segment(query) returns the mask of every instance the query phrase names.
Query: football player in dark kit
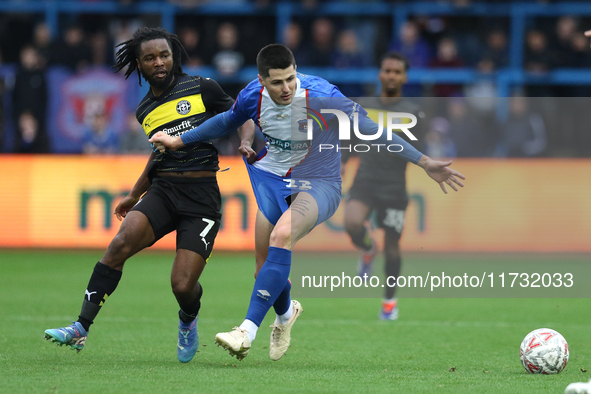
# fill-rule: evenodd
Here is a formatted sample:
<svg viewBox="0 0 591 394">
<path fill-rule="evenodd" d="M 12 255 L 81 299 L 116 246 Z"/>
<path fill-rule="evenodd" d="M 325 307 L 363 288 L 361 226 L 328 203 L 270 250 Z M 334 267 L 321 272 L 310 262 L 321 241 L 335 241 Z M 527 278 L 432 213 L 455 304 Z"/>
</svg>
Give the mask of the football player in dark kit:
<svg viewBox="0 0 591 394">
<path fill-rule="evenodd" d="M 121 200 L 114 212 L 119 220 L 124 219 L 118 233 L 111 242 L 105 254 L 96 265 L 89 281 L 78 320 L 69 326 L 45 331 L 45 337 L 59 345 L 67 345 L 79 352 L 84 347 L 90 326 L 106 300 L 117 287 L 126 260 L 172 231 L 177 230 L 176 252 L 171 275 L 172 289 L 180 308 L 178 313 L 180 317 L 177 351 L 179 362 L 190 362 L 198 348 L 197 320 L 203 292 L 199 278 L 211 253 L 220 222 L 221 198 L 217 183 L 218 153 L 212 142 L 203 142 L 190 148 L 162 153 L 154 149 L 144 170 L 128 195 Z M 138 106 L 136 116 L 148 138 L 159 131 L 177 136 L 196 127 L 214 115 L 228 110 L 235 103 L 214 80 L 197 76 L 190 76 L 184 73 L 181 66 L 181 59 L 186 53 L 177 36 L 161 28 L 143 28 L 137 30 L 130 40 L 120 44 L 114 69 L 118 71 L 125 69 L 126 79 L 137 70 L 140 86 L 142 77 L 150 84 L 150 90 Z M 249 150 L 255 126 L 250 120 L 239 130 L 244 138 L 241 150 Z"/>
<path fill-rule="evenodd" d="M 384 230 L 385 277 L 398 277 L 401 267 L 401 258 L 399 242 L 403 229 L 408 197 L 406 189 L 406 170 L 407 162 L 387 152 L 369 152 L 359 153 L 360 164 L 348 197 L 345 210 L 345 227 L 354 245 L 362 251 L 358 266 L 358 276 L 371 275 L 372 264 L 377 252 L 376 244 L 369 234 L 364 223 L 373 211 L 376 211 L 377 225 Z M 408 60 L 400 54 L 392 52 L 386 54 L 382 59 L 378 77 L 381 83 L 380 97 L 365 98 L 359 102 L 366 110 L 370 118 L 377 122 L 379 113 L 393 112 L 414 114 L 419 120 L 418 127 L 412 128 L 412 133 L 417 136 L 419 141 L 408 141 L 419 150 L 417 143 L 424 137 L 420 126 L 423 115 L 418 106 L 409 100 L 402 97 L 402 89 L 407 80 Z M 397 300 L 395 298 L 395 287 L 386 286 L 382 308 L 379 317 L 384 320 L 396 320 L 398 316 Z M 345 162 L 348 156 L 343 155 L 341 160 Z"/>
</svg>

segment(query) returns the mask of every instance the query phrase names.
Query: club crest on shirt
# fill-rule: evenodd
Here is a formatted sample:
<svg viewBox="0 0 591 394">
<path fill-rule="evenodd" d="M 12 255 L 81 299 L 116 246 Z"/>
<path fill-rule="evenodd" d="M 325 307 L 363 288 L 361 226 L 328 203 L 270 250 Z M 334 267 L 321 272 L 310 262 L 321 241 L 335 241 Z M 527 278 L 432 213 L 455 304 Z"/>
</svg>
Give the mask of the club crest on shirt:
<svg viewBox="0 0 591 394">
<path fill-rule="evenodd" d="M 191 110 L 191 105 L 189 101 L 185 100 L 182 100 L 177 103 L 176 110 L 180 115 L 184 115 L 188 114 Z"/>
<path fill-rule="evenodd" d="M 301 132 L 306 133 L 308 129 L 308 122 L 306 118 L 302 119 L 297 121 L 298 125 L 298 131 Z"/>
</svg>

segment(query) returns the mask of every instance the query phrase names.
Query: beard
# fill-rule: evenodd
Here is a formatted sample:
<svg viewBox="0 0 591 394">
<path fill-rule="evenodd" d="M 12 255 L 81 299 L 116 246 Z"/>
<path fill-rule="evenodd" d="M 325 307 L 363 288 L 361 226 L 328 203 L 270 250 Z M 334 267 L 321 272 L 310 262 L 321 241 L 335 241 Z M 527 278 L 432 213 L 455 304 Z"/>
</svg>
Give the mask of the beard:
<svg viewBox="0 0 591 394">
<path fill-rule="evenodd" d="M 397 95 L 400 91 L 400 87 L 396 86 L 397 87 L 386 87 L 384 90 L 388 97 L 389 96 L 393 96 Z"/>
<path fill-rule="evenodd" d="M 142 74 L 145 80 L 152 86 L 158 89 L 164 89 L 168 87 L 171 83 L 174 77 L 174 75 L 170 72 L 169 71 L 164 79 L 157 80 L 151 76 L 149 76 L 142 72 Z"/>
</svg>

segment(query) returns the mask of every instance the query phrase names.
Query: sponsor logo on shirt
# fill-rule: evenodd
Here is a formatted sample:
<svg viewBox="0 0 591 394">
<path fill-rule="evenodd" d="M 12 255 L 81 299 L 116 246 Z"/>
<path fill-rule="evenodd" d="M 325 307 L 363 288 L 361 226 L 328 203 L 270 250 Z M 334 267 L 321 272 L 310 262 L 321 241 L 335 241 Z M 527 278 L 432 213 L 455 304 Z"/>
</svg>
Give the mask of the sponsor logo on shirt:
<svg viewBox="0 0 591 394">
<path fill-rule="evenodd" d="M 310 148 L 312 141 L 288 141 L 275 138 L 266 135 L 266 138 L 269 145 L 278 147 L 284 150 L 307 150 Z"/>
<path fill-rule="evenodd" d="M 190 121 L 186 120 L 176 126 L 168 128 L 163 128 L 161 131 L 169 135 L 173 136 L 177 136 L 184 133 L 184 132 L 189 130 L 193 128 Z"/>
</svg>

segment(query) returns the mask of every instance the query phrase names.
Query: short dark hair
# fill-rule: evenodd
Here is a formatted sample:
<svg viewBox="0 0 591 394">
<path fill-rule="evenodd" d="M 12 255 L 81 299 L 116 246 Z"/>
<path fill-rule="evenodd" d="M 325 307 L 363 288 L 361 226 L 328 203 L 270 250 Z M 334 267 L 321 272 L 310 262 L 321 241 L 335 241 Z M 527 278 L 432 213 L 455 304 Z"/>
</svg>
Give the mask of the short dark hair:
<svg viewBox="0 0 591 394">
<path fill-rule="evenodd" d="M 171 71 L 173 75 L 184 75 L 181 64 L 183 58 L 189 58 L 177 35 L 173 34 L 162 28 L 141 27 L 136 31 L 131 39 L 118 45 L 117 48 L 121 47 L 116 54 L 116 63 L 113 67 L 116 73 L 128 65 L 125 75 L 126 80 L 134 71 L 137 71 L 140 85 L 141 85 L 141 73 L 137 65 L 136 59 L 139 59 L 141 47 L 141 43 L 157 39 L 165 39 L 168 43 L 172 51 L 173 61 L 173 66 Z"/>
<path fill-rule="evenodd" d="M 290 65 L 297 66 L 293 54 L 289 48 L 280 44 L 270 44 L 261 49 L 258 54 L 256 59 L 258 72 L 263 78 L 269 77 L 269 69 L 287 69 Z"/>
<path fill-rule="evenodd" d="M 385 60 L 391 59 L 400 61 L 404 64 L 405 72 L 406 70 L 407 72 L 410 67 L 410 63 L 407 57 L 406 57 L 400 53 L 396 52 L 387 52 L 381 59 L 380 63 L 380 67 Z"/>
</svg>

